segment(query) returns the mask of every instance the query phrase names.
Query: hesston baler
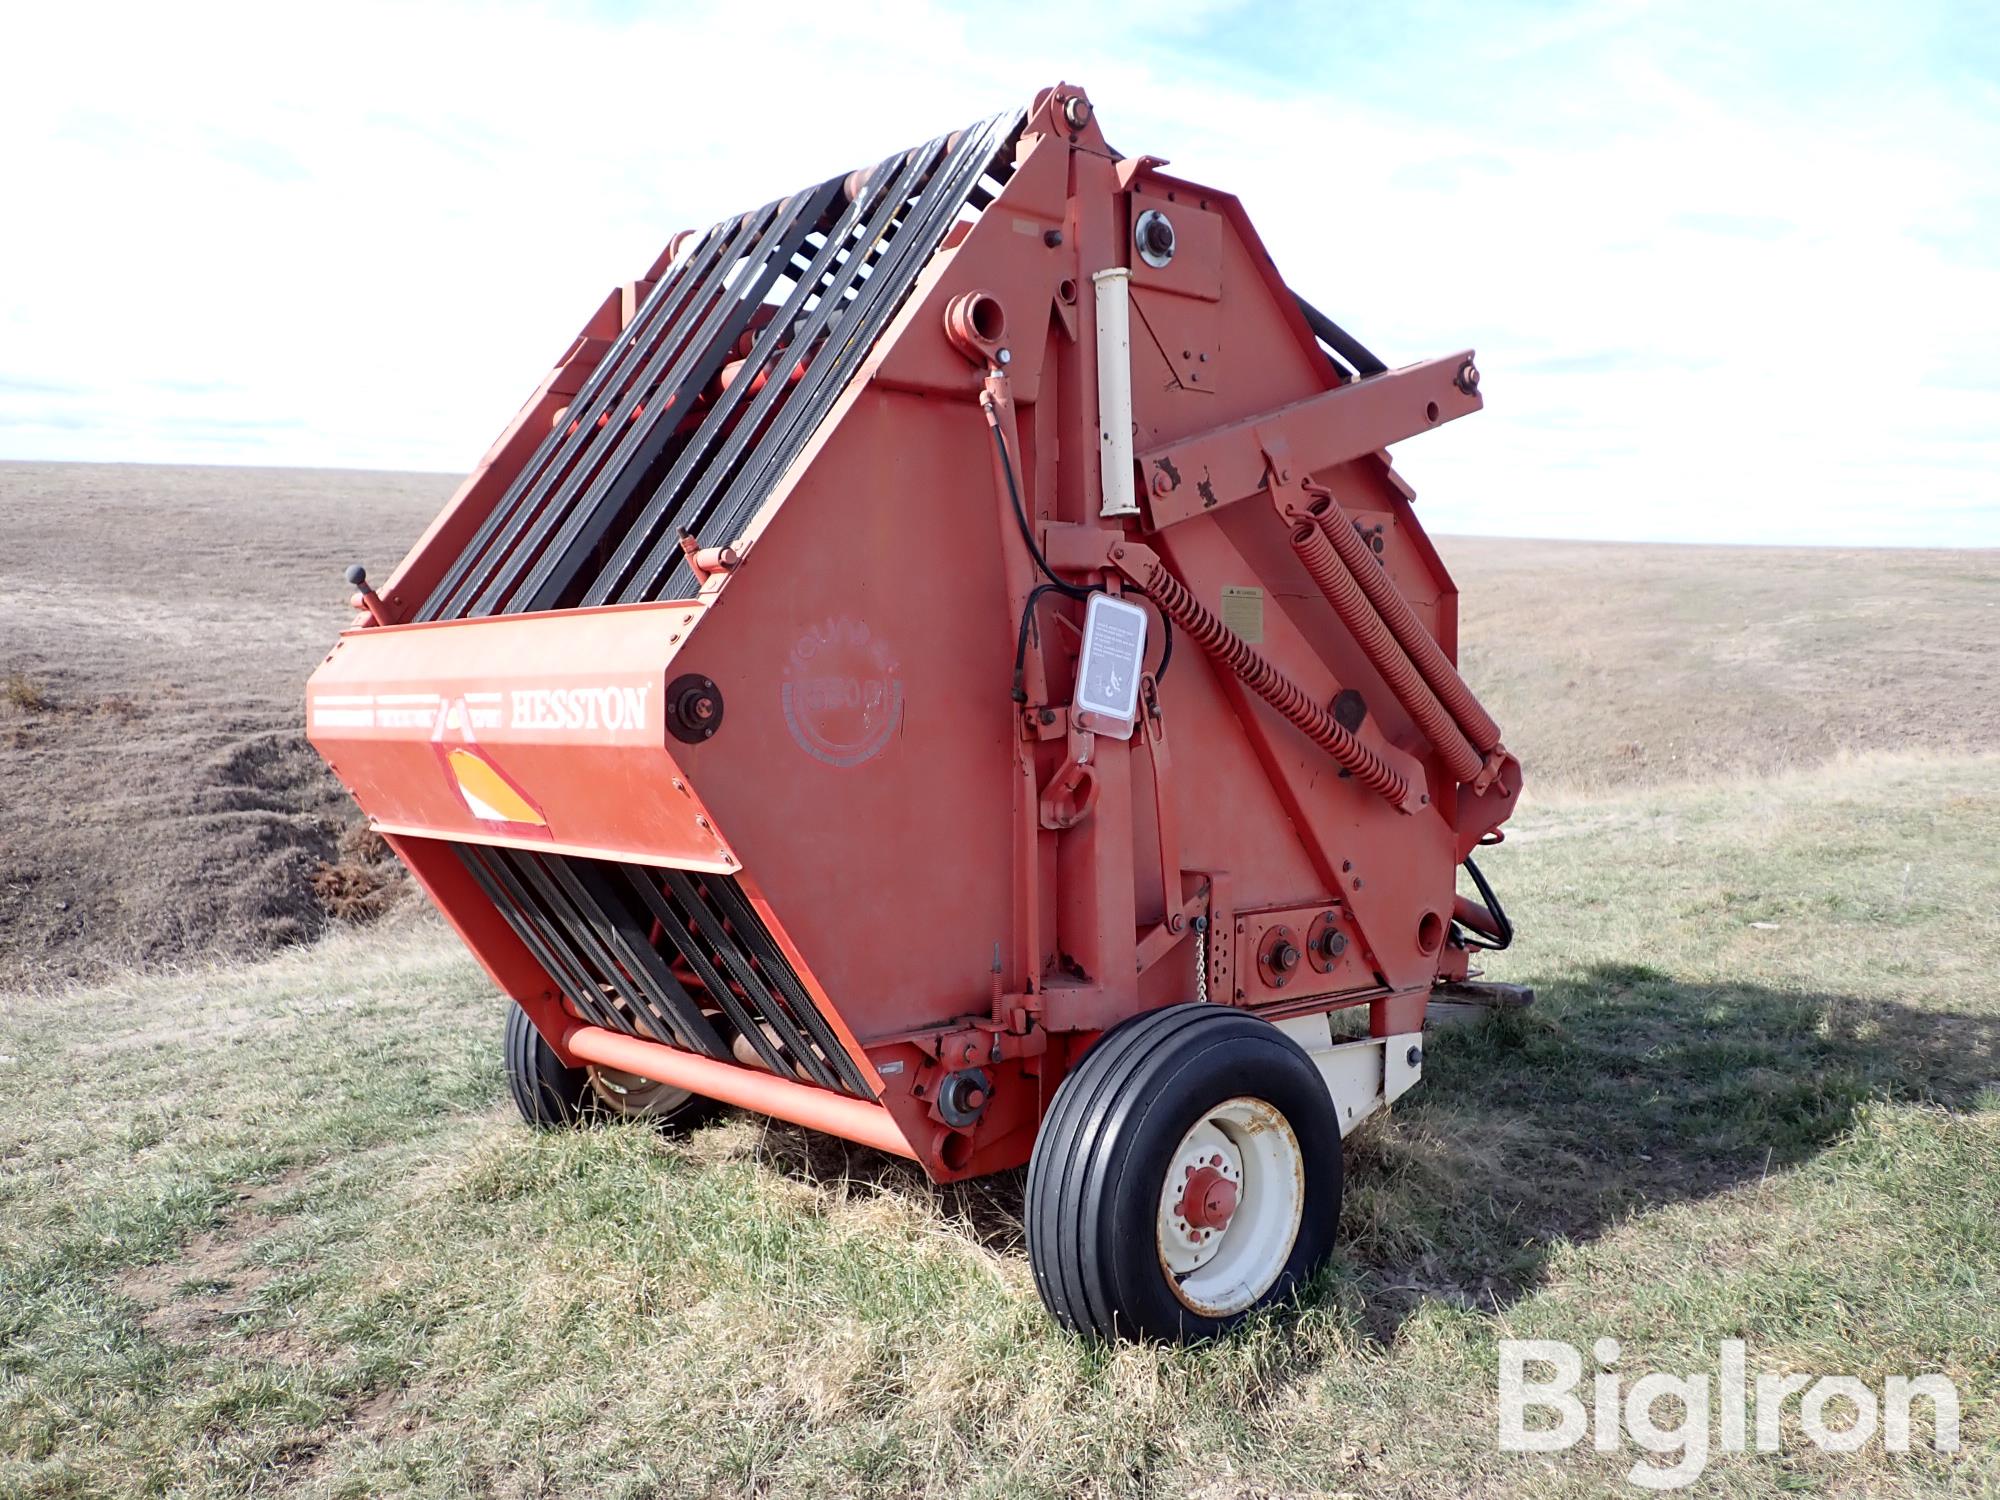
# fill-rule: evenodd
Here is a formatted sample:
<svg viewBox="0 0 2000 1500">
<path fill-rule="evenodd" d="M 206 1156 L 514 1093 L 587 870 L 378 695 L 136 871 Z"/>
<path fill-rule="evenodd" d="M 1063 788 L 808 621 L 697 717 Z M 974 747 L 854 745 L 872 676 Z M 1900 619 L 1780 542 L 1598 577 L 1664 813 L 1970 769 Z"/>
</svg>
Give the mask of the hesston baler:
<svg viewBox="0 0 2000 1500">
<path fill-rule="evenodd" d="M 1456 895 L 1456 871 L 1512 811 L 1520 769 L 1454 668 L 1457 596 L 1383 448 L 1480 407 L 1471 353 L 1392 370 L 1287 289 L 1235 198 L 1110 149 L 1083 91 L 1063 84 L 1008 112 L 674 240 L 643 277 L 610 295 L 381 590 L 354 571 L 360 619 L 309 684 L 311 739 L 508 996 L 507 1072 L 524 1116 L 545 1125 L 603 1112 L 676 1120 L 719 1100 L 912 1158 L 940 1182 L 1027 1164 L 1027 1243 L 1044 1300 L 1063 1323 L 1095 1334 L 1208 1335 L 1290 1289 L 1329 1253 L 1340 1201 L 1342 1134 L 1418 1078 L 1427 1001 L 1509 933 L 1496 901 Z"/>
</svg>

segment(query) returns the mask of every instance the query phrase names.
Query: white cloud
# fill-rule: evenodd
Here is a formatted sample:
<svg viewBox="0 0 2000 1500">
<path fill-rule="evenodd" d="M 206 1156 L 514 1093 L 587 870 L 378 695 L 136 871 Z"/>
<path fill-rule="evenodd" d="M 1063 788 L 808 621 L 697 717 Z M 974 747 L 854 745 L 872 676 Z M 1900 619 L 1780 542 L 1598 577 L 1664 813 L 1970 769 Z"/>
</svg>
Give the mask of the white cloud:
<svg viewBox="0 0 2000 1500">
<path fill-rule="evenodd" d="M 457 468 L 470 464 L 607 286 L 643 270 L 667 234 L 883 154 L 1068 76 L 1091 87 L 1113 142 L 1240 195 L 1291 281 L 1395 362 L 1478 346 L 1489 409 L 1402 452 L 1432 525 L 1448 530 L 1721 540 L 2000 543 L 1999 288 L 1992 245 L 2000 116 L 1991 87 L 1816 88 L 1814 66 L 1774 90 L 1760 37 L 1632 4 L 1531 23 L 1500 9 L 1416 10 L 1407 91 L 1327 87 L 1351 67 L 1336 32 L 1224 5 L 947 10 L 916 4 L 826 8 L 749 5 L 594 21 L 557 8 L 361 4 L 332 9 L 116 6 L 24 12 L 13 25 L 14 76 L 0 99 L 0 200 L 13 206 L 0 259 L 0 455 Z M 1828 11 L 1829 56 L 1874 54 L 1892 82 L 1924 77 L 1892 22 Z"/>
</svg>

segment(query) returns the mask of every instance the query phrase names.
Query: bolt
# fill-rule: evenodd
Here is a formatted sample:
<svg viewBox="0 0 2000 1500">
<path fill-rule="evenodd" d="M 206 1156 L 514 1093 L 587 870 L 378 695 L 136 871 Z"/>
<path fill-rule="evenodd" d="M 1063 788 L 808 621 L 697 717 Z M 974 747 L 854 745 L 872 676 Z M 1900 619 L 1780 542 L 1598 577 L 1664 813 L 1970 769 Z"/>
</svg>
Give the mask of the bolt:
<svg viewBox="0 0 2000 1500">
<path fill-rule="evenodd" d="M 1054 711 L 1048 708 L 1043 708 L 1039 714 L 1039 721 L 1044 725 L 1048 725 L 1053 723 L 1056 717 Z"/>
<path fill-rule="evenodd" d="M 1114 560 L 1122 560 L 1125 556 L 1125 549 L 1122 547 L 1115 547 L 1111 554 Z"/>
<path fill-rule="evenodd" d="M 1468 359 L 1460 368 L 1454 382 L 1463 393 L 1471 395 L 1477 392 L 1480 382 L 1480 373 L 1474 363 Z"/>
<path fill-rule="evenodd" d="M 1063 234 L 1058 228 L 1045 231 L 1043 238 L 1045 245 L 1050 248 L 1058 248 L 1063 242 Z"/>
<path fill-rule="evenodd" d="M 1004 366 L 1010 364 L 1011 360 L 1011 351 L 1006 348 L 1002 348 L 997 351 L 997 358 L 999 363 Z"/>
<path fill-rule="evenodd" d="M 1172 487 L 1172 483 L 1163 471 L 1155 474 L 1152 484 L 1152 490 L 1157 495 L 1166 495 Z"/>
<path fill-rule="evenodd" d="M 1420 1065 L 1422 1057 L 1422 1050 L 1420 1046 L 1412 1045 L 1408 1050 L 1406 1056 L 1406 1064 L 1414 1069 Z"/>
<path fill-rule="evenodd" d="M 1177 913 L 1172 915 L 1169 922 L 1170 932 L 1179 933 L 1185 928 L 1185 919 L 1182 914 Z"/>
<path fill-rule="evenodd" d="M 1088 101 L 1079 96 L 1071 96 L 1063 103 L 1063 117 L 1066 123 L 1074 129 L 1080 129 L 1090 121 L 1090 107 Z"/>
</svg>

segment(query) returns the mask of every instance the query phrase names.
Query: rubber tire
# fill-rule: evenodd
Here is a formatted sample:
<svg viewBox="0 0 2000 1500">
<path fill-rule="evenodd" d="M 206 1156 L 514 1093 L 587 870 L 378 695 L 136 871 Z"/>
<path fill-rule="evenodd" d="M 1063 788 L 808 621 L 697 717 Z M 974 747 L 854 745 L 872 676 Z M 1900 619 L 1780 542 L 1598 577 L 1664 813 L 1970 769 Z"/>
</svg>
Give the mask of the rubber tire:
<svg viewBox="0 0 2000 1500">
<path fill-rule="evenodd" d="M 1066 1328 L 1095 1339 L 1142 1338 L 1186 1342 L 1220 1336 L 1262 1307 L 1286 1299 L 1331 1255 L 1339 1216 L 1343 1179 L 1339 1119 L 1323 1078 L 1303 1049 L 1274 1026 L 1233 1007 L 1189 1003 L 1131 1016 L 1104 1034 L 1059 1086 L 1035 1142 L 1026 1187 L 1026 1239 L 1037 1286 L 1047 1310 Z M 1224 1100 L 1245 1095 L 1261 1099 L 1282 1112 L 1301 1146 L 1305 1183 L 1300 1228 L 1288 1260 L 1271 1287 L 1252 1306 L 1220 1318 L 1197 1313 L 1179 1300 L 1159 1262 L 1156 1235 L 1158 1204 L 1170 1157 L 1196 1119 Z"/>
<path fill-rule="evenodd" d="M 502 1046 L 510 1094 L 525 1122 L 542 1130 L 603 1123 L 624 1119 L 642 1120 L 663 1130 L 684 1131 L 710 1119 L 721 1111 L 721 1104 L 703 1095 L 691 1095 L 670 1109 L 655 1113 L 626 1113 L 606 1101 L 593 1086 L 589 1069 L 565 1066 L 518 1004 L 510 1006 Z"/>
<path fill-rule="evenodd" d="M 577 1124 L 585 1118 L 593 1092 L 585 1068 L 565 1066 L 518 1004 L 509 1004 L 504 1030 L 503 1053 L 509 1091 L 525 1123 L 540 1129 L 555 1129 Z"/>
</svg>

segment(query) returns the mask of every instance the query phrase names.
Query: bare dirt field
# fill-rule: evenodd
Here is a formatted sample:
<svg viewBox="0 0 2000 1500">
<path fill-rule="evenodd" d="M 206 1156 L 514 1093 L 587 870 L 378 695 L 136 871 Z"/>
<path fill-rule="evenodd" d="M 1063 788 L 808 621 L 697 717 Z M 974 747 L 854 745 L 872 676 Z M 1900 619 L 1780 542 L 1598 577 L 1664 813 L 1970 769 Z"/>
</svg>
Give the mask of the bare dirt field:
<svg viewBox="0 0 2000 1500">
<path fill-rule="evenodd" d="M 341 839 L 359 817 L 302 738 L 303 681 L 349 615 L 343 569 L 359 559 L 384 576 L 455 485 L 447 476 L 125 466 L 0 464 L 0 967 L 0 988 L 98 975 L 118 967 L 262 952 L 324 931 L 330 904 L 367 900 L 368 850 Z M 324 900 L 313 884 L 323 866 L 356 865 Z"/>
<path fill-rule="evenodd" d="M 1872 751 L 1989 749 L 2000 741 L 2000 699 L 1990 688 L 2000 653 L 2000 554 L 1992 551 L 1849 550 L 1617 544 L 1447 537 L 1439 545 L 1461 589 L 1464 668 L 1524 762 L 1530 788 L 1638 786 L 1813 766 L 1836 757 Z"/>
<path fill-rule="evenodd" d="M 367 917 L 395 894 L 394 874 L 357 835 L 357 814 L 303 740 L 302 683 L 348 614 L 343 569 L 358 559 L 383 578 L 455 486 L 449 475 L 0 463 L 0 989 L 99 977 L 126 967 L 255 954 L 322 933 L 336 912 Z M 1868 750 L 1974 748 L 2000 743 L 2000 697 L 1987 689 L 2000 649 L 2000 558 L 1985 553 L 1815 551 L 1443 538 L 1464 596 L 1465 665 L 1527 767 L 1531 790 L 1635 786 L 1805 766 Z"/>
</svg>

